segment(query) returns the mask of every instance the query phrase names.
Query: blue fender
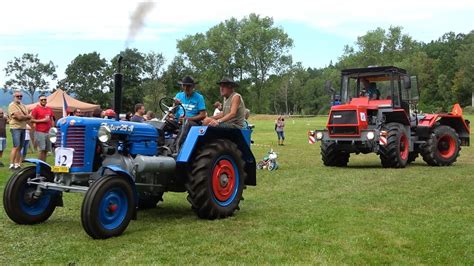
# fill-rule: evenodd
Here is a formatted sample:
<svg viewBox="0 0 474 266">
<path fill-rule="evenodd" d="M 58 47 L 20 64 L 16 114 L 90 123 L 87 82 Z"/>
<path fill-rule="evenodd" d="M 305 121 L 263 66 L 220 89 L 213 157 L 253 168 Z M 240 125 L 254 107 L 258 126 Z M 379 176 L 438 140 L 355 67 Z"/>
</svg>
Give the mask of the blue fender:
<svg viewBox="0 0 474 266">
<path fill-rule="evenodd" d="M 118 165 L 109 165 L 105 166 L 102 166 L 101 171 L 101 176 L 103 176 L 106 170 L 109 170 L 123 176 L 127 177 L 132 184 L 134 185 L 134 182 L 135 178 L 127 171 L 123 169 Z"/>
<path fill-rule="evenodd" d="M 36 165 L 36 167 L 35 171 L 37 175 L 40 175 L 41 171 L 41 167 L 43 167 L 50 171 L 51 171 L 51 166 L 47 163 L 38 159 L 28 158 L 23 160 L 26 162 L 32 163 Z M 56 202 L 56 206 L 63 206 L 62 192 L 51 190 L 49 190 L 50 192 L 55 193 L 59 195 Z"/>
<path fill-rule="evenodd" d="M 186 163 L 190 158 L 197 142 L 198 142 L 198 138 L 199 138 L 205 135 L 208 128 L 207 126 L 195 126 L 191 127 L 185 141 L 181 147 L 181 148 L 177 157 L 177 162 Z"/>
<path fill-rule="evenodd" d="M 24 159 L 25 163 L 26 162 L 32 163 L 36 165 L 36 174 L 40 174 L 40 170 L 42 166 L 49 170 L 51 170 L 51 166 L 47 163 L 43 161 L 38 159 L 28 158 L 29 159 Z"/>
<path fill-rule="evenodd" d="M 256 186 L 256 162 L 250 147 L 251 139 L 250 139 L 252 130 L 246 129 L 238 130 L 240 129 L 221 128 L 202 126 L 193 126 L 190 130 L 181 148 L 177 157 L 177 163 L 188 163 L 195 149 L 199 142 L 208 139 L 224 138 L 232 141 L 237 144 L 237 145 L 242 152 L 243 158 L 245 161 L 245 170 L 247 173 L 247 178 L 244 183 L 247 185 Z"/>
</svg>

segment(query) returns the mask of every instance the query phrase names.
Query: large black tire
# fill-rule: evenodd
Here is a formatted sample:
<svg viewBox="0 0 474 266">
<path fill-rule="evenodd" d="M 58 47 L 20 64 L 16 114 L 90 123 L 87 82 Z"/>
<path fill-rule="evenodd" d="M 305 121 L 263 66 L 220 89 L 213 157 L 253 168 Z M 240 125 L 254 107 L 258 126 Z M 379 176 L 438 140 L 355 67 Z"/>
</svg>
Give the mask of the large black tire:
<svg viewBox="0 0 474 266">
<path fill-rule="evenodd" d="M 193 209 L 200 218 L 207 219 L 217 219 L 232 216 L 239 206 L 247 174 L 244 170 L 244 161 L 242 158 L 242 154 L 237 145 L 229 140 L 221 139 L 217 139 L 208 142 L 201 146 L 195 153 L 188 175 L 188 179 L 186 186 L 188 193 L 188 200 L 191 204 Z"/>
<path fill-rule="evenodd" d="M 42 194 L 38 199 L 33 196 L 37 186 L 27 184 L 28 178 L 36 178 L 36 166 L 30 166 L 22 169 L 12 175 L 5 186 L 3 198 L 3 204 L 8 217 L 16 223 L 21 224 L 36 224 L 46 221 L 53 213 L 61 196 L 61 192 L 46 190 L 42 190 Z M 41 171 L 41 176 L 46 177 L 46 181 L 52 182 L 53 178 L 53 174 L 48 170 L 42 166 Z"/>
<path fill-rule="evenodd" d="M 142 210 L 147 209 L 155 208 L 160 201 L 163 201 L 163 193 L 160 193 L 160 195 L 148 195 L 141 193 L 140 193 L 138 197 L 138 209 Z"/>
<path fill-rule="evenodd" d="M 343 151 L 338 149 L 337 144 L 334 142 L 322 142 L 321 145 L 321 152 L 322 160 L 325 166 L 330 166 L 343 167 L 347 166 L 350 157 L 350 153 Z"/>
<path fill-rule="evenodd" d="M 135 206 L 134 192 L 130 183 L 125 178 L 115 175 L 108 175 L 99 179 L 93 183 L 86 193 L 83 202 L 81 210 L 81 221 L 84 229 L 88 235 L 95 239 L 103 239 L 116 236 L 121 235 L 128 225 L 133 215 Z"/>
<path fill-rule="evenodd" d="M 444 125 L 440 125 L 435 128 L 432 132 L 430 137 L 425 144 L 421 145 L 421 154 L 424 161 L 428 164 L 432 166 L 447 166 L 451 165 L 456 161 L 458 156 L 461 149 L 461 142 L 459 136 L 455 130 L 449 126 Z"/>
<path fill-rule="evenodd" d="M 409 143 L 410 139 L 403 125 L 398 123 L 389 123 L 383 127 L 387 132 L 387 145 L 379 145 L 379 154 L 382 166 L 385 168 L 404 168 L 408 164 L 409 154 Z"/>
</svg>

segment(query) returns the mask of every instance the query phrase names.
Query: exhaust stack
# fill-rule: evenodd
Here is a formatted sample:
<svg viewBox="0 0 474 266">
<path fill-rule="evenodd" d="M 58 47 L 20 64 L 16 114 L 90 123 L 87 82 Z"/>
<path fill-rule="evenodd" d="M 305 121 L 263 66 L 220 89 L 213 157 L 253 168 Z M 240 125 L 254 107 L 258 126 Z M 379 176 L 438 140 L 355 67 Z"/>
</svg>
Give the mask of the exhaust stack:
<svg viewBox="0 0 474 266">
<path fill-rule="evenodd" d="M 122 63 L 123 57 L 119 55 L 118 62 L 117 73 L 114 74 L 114 111 L 116 114 L 116 121 L 120 120 L 120 114 L 122 110 L 122 100 L 123 80 L 123 75 L 121 72 Z"/>
</svg>

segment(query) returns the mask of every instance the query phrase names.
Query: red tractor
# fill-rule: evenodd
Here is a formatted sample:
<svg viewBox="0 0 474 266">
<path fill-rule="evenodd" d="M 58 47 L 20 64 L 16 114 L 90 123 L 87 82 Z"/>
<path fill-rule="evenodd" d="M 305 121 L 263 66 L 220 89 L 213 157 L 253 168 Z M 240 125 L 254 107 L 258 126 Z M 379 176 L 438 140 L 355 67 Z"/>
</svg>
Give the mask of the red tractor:
<svg viewBox="0 0 474 266">
<path fill-rule="evenodd" d="M 469 146 L 470 138 L 469 121 L 463 119 L 462 110 L 457 103 L 449 114 L 419 114 L 416 110 L 416 105 L 410 96 L 412 80 L 404 69 L 391 66 L 384 66 L 342 70 L 341 78 L 340 101 L 332 106 L 329 115 L 326 129 L 309 132 L 310 143 L 316 140 L 321 142 L 321 153 L 324 166 L 347 166 L 351 153 L 364 154 L 375 152 L 379 155 L 383 168 L 403 168 L 412 161 L 420 154 L 425 162 L 432 166 L 448 166 L 454 163 L 459 155 L 462 146 Z M 334 91 L 327 82 L 327 89 Z"/>
</svg>

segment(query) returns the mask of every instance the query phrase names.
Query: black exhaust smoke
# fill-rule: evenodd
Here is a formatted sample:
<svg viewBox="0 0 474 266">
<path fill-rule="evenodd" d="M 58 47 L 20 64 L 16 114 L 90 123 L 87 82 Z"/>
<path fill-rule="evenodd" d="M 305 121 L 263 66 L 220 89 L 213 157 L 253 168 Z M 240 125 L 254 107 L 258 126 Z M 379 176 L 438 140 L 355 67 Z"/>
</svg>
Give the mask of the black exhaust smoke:
<svg viewBox="0 0 474 266">
<path fill-rule="evenodd" d="M 114 110 L 116 114 L 116 120 L 120 120 L 120 114 L 122 110 L 122 100 L 123 80 L 123 76 L 121 72 L 122 63 L 123 57 L 119 56 L 118 60 L 118 64 L 117 73 L 114 74 Z"/>
</svg>

